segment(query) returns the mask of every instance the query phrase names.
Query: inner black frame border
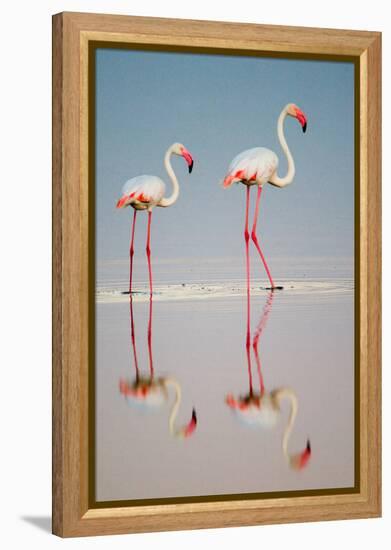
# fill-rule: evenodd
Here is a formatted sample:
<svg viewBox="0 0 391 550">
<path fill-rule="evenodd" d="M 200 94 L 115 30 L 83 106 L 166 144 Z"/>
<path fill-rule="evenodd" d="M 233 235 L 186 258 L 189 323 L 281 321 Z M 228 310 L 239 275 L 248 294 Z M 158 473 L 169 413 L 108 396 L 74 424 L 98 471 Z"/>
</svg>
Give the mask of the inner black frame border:
<svg viewBox="0 0 391 550">
<path fill-rule="evenodd" d="M 351 494 L 360 493 L 360 312 L 360 134 L 360 56 L 279 52 L 228 49 L 208 47 L 177 46 L 88 40 L 88 229 L 88 391 L 88 505 L 90 509 L 144 506 L 169 504 L 269 499 L 295 497 Z M 96 410 L 95 389 L 95 314 L 95 270 L 96 264 L 95 231 L 96 227 L 95 196 L 96 142 L 95 130 L 96 108 L 96 49 L 108 49 L 182 53 L 187 54 L 222 55 L 236 57 L 251 57 L 322 61 L 346 62 L 354 64 L 354 395 L 354 485 L 349 487 L 266 492 L 260 493 L 243 493 L 144 499 L 133 499 L 102 501 L 96 501 L 96 431 L 95 414 Z"/>
</svg>

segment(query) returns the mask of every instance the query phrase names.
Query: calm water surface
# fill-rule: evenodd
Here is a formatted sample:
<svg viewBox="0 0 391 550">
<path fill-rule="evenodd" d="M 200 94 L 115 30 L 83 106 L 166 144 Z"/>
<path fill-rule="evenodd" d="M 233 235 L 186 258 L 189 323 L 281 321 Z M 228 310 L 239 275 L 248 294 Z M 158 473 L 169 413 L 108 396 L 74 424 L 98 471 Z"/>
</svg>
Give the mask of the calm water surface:
<svg viewBox="0 0 391 550">
<path fill-rule="evenodd" d="M 275 426 L 251 425 L 227 405 L 226 398 L 230 393 L 236 398 L 260 391 L 261 383 L 254 351 L 250 346 L 251 371 L 246 352 L 246 298 L 240 297 L 201 300 L 155 301 L 151 312 L 150 302 L 133 302 L 133 313 L 137 366 L 132 343 L 129 301 L 118 303 L 98 303 L 96 309 L 96 484 L 97 500 L 135 499 L 349 487 L 354 484 L 354 314 L 352 290 L 336 293 L 297 295 L 287 290 L 274 293 L 272 301 L 266 291 L 254 292 L 251 298 L 251 344 L 258 325 L 258 350 L 265 393 L 284 387 L 290 387 L 297 398 L 298 410 L 288 444 L 288 454 L 301 453 L 310 438 L 312 454 L 308 464 L 300 470 L 292 469 L 282 449 L 282 440 L 291 410 L 289 400 L 284 400 Z M 131 386 L 137 377 L 151 381 L 160 379 L 173 381 L 152 399 L 133 399 L 122 390 Z M 180 405 L 170 430 L 169 420 L 175 401 Z M 188 437 L 178 437 L 179 430 L 190 425 Z M 194 431 L 191 422 L 193 407 L 196 411 L 197 425 Z M 152 330 L 148 341 L 149 322 Z"/>
</svg>

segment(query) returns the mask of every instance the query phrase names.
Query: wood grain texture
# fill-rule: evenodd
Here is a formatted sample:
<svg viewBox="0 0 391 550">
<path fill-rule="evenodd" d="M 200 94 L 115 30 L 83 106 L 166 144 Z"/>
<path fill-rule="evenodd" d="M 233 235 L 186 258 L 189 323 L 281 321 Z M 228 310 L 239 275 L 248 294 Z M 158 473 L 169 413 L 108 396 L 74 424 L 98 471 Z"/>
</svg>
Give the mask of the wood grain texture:
<svg viewBox="0 0 391 550">
<path fill-rule="evenodd" d="M 52 156 L 52 244 L 53 248 L 52 271 L 52 321 L 53 325 L 52 354 L 52 443 L 53 447 L 52 464 L 52 523 L 54 532 L 61 534 L 62 530 L 63 488 L 63 473 L 62 444 L 63 437 L 62 422 L 63 413 L 62 386 L 62 253 L 62 102 L 62 18 L 58 17 L 53 20 L 53 40 L 52 44 L 53 54 L 53 65 L 52 69 L 53 79 L 52 130 L 53 151 Z"/>
<path fill-rule="evenodd" d="M 367 315 L 365 328 L 368 335 L 368 360 L 366 372 L 368 384 L 367 406 L 368 424 L 368 499 L 381 514 L 381 153 L 381 39 L 380 37 L 367 49 L 367 125 L 366 129 L 367 139 L 367 175 L 366 180 L 368 189 L 367 198 L 367 263 Z"/>
<path fill-rule="evenodd" d="M 55 314 L 53 328 L 54 341 L 53 352 L 53 415 L 54 419 L 53 458 L 54 483 L 53 500 L 53 531 L 61 536 L 66 534 L 70 525 L 77 523 L 82 513 L 80 501 L 81 487 L 80 463 L 81 419 L 88 403 L 80 399 L 81 389 L 81 374 L 85 366 L 80 355 L 83 324 L 80 317 L 82 279 L 81 264 L 80 205 L 80 72 L 79 32 L 71 22 L 60 15 L 53 18 L 53 57 L 55 64 L 53 74 L 54 109 L 53 114 L 53 157 L 54 161 L 53 180 L 54 209 L 53 218 L 54 248 L 53 252 L 54 262 L 54 308 Z"/>
<path fill-rule="evenodd" d="M 162 19 L 88 14 L 63 13 L 53 17 L 53 532 L 60 536 L 76 536 L 274 523 L 372 517 L 380 516 L 381 506 L 380 333 L 381 311 L 380 203 L 381 199 L 380 144 L 380 33 Z M 90 351 L 88 347 L 88 294 L 91 290 L 88 281 L 89 234 L 88 113 L 88 46 L 90 41 L 111 41 L 154 46 L 264 52 L 283 54 L 345 56 L 359 62 L 360 114 L 360 162 L 359 245 L 360 317 L 359 321 L 360 389 L 359 411 L 360 425 L 360 493 L 301 497 L 112 508 L 89 508 L 88 499 L 89 452 L 88 443 L 88 364 Z"/>
<path fill-rule="evenodd" d="M 64 12 L 63 17 L 70 21 L 81 31 L 89 33 L 90 37 L 95 39 L 99 34 L 104 33 L 104 40 L 114 40 L 128 42 L 137 42 L 194 46 L 269 51 L 345 55 L 360 55 L 367 48 L 369 43 L 377 37 L 378 33 L 348 30 L 323 29 L 306 27 L 297 27 L 204 21 L 110 15 Z"/>
</svg>

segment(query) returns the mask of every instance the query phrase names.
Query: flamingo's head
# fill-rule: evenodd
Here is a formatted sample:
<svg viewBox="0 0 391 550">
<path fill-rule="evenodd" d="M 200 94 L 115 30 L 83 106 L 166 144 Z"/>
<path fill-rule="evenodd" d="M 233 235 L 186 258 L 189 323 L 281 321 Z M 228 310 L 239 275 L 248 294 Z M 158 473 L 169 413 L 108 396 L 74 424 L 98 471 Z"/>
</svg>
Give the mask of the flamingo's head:
<svg viewBox="0 0 391 550">
<path fill-rule="evenodd" d="M 192 171 L 194 162 L 191 154 L 182 143 L 174 143 L 172 147 L 172 152 L 177 155 L 182 156 L 186 161 L 188 165 L 189 173 L 193 172 Z"/>
<path fill-rule="evenodd" d="M 291 103 L 287 105 L 287 114 L 297 119 L 300 123 L 302 127 L 303 132 L 306 132 L 307 126 L 307 118 L 303 111 L 296 105 L 292 103 Z"/>
<path fill-rule="evenodd" d="M 183 427 L 179 429 L 176 435 L 177 437 L 182 438 L 188 438 L 193 435 L 196 429 L 197 425 L 197 416 L 196 411 L 193 407 L 192 414 L 190 421 Z"/>
<path fill-rule="evenodd" d="M 297 470 L 301 470 L 305 468 L 308 464 L 311 457 L 311 445 L 309 440 L 308 439 L 306 447 L 302 452 L 297 454 L 290 457 L 290 465 L 292 469 Z"/>
</svg>

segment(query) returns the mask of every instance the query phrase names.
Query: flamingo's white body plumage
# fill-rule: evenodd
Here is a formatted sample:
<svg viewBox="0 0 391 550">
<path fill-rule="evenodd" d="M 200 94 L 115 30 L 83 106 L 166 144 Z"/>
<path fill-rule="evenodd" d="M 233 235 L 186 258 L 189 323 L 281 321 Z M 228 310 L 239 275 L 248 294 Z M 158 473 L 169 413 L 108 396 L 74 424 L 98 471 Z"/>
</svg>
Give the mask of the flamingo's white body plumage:
<svg viewBox="0 0 391 550">
<path fill-rule="evenodd" d="M 134 383 L 122 380 L 120 382 L 120 391 L 126 398 L 127 402 L 131 405 L 136 405 L 145 409 L 162 407 L 165 404 L 168 398 L 167 388 L 162 380 L 158 379 L 157 381 L 147 380 L 137 381 Z"/>
<path fill-rule="evenodd" d="M 231 162 L 229 166 L 227 175 L 224 181 L 224 187 L 228 187 L 234 183 L 241 181 L 248 185 L 252 185 L 256 184 L 261 185 L 268 182 L 273 173 L 277 170 L 278 164 L 278 157 L 274 152 L 266 148 L 260 147 L 256 147 L 242 152 L 235 157 Z"/>
<path fill-rule="evenodd" d="M 149 210 L 156 206 L 158 206 L 164 195 L 166 187 L 164 181 L 159 177 L 152 175 L 141 175 L 136 177 L 132 178 L 125 182 L 122 189 L 122 196 L 124 200 L 122 207 L 131 206 L 137 210 Z"/>
<path fill-rule="evenodd" d="M 251 426 L 255 426 L 267 429 L 274 428 L 277 424 L 280 417 L 280 412 L 269 393 L 262 396 L 262 404 L 254 399 L 244 406 L 242 407 L 232 408 L 238 419 L 244 424 Z"/>
</svg>

